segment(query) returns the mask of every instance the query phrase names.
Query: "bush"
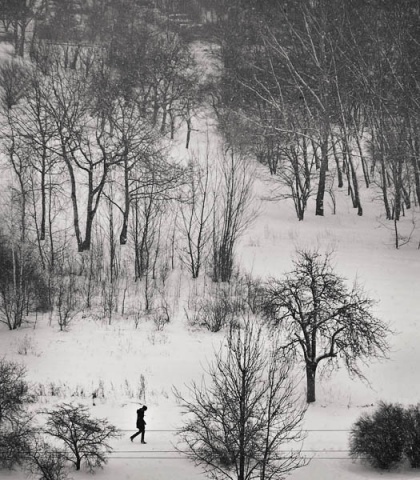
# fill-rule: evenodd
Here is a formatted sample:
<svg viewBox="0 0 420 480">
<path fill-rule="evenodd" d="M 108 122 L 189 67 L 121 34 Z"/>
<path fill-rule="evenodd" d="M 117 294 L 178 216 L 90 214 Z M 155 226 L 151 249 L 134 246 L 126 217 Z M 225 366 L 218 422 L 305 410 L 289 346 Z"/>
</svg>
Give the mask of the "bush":
<svg viewBox="0 0 420 480">
<path fill-rule="evenodd" d="M 405 423 L 406 419 L 404 409 L 399 405 L 388 404 L 381 402 L 377 410 L 370 415 L 366 413 L 360 417 L 353 426 L 350 435 L 350 456 L 354 458 L 364 458 L 371 466 L 381 469 L 389 469 L 399 463 L 403 458 L 405 443 Z"/>
<path fill-rule="evenodd" d="M 200 325 L 215 333 L 219 331 L 224 327 L 235 323 L 235 319 L 239 318 L 244 311 L 244 307 L 241 301 L 232 296 L 230 292 L 223 289 L 219 289 L 214 296 L 211 296 L 203 300 L 200 305 L 201 309 L 200 318 L 199 316 Z"/>
<path fill-rule="evenodd" d="M 11 469 L 16 465 L 22 465 L 27 458 L 28 455 L 31 450 L 31 445 L 34 435 L 34 431 L 30 418 L 24 417 L 6 425 L 0 425 L 0 467 Z"/>
<path fill-rule="evenodd" d="M 66 458 L 64 452 L 56 449 L 51 445 L 42 439 L 36 438 L 33 443 L 30 454 L 25 466 L 28 473 L 33 476 L 42 480 L 64 480 L 68 478 L 68 472 L 66 464 Z"/>
<path fill-rule="evenodd" d="M 30 393 L 28 385 L 25 379 L 26 371 L 25 367 L 17 363 L 4 359 L 0 359 L 0 425 L 5 421 L 12 423 L 18 420 L 24 411 L 24 404 L 34 400 L 34 396 Z"/>
<path fill-rule="evenodd" d="M 200 320 L 202 325 L 206 327 L 210 331 L 215 333 L 221 330 L 228 322 L 231 315 L 230 310 L 229 299 L 221 297 L 217 298 L 212 298 L 202 302 L 202 314 Z"/>
<path fill-rule="evenodd" d="M 101 467 L 107 460 L 107 456 L 112 450 L 108 443 L 109 440 L 119 435 L 117 429 L 105 419 L 97 419 L 90 416 L 87 407 L 80 404 L 75 406 L 64 403 L 59 405 L 51 412 L 47 412 L 48 417 L 46 426 L 45 433 L 54 437 L 63 442 L 65 446 L 64 458 L 74 464 L 79 471 L 83 460 L 87 468 L 91 471 L 96 467 Z"/>
<path fill-rule="evenodd" d="M 32 251 L 28 246 L 25 250 L 21 244 L 18 249 L 18 255 L 6 242 L 5 237 L 0 234 L 0 322 L 6 324 L 11 331 L 21 327 L 25 314 L 37 311 L 48 311 L 50 307 L 48 283 L 40 267 L 38 259 L 33 255 Z"/>
<path fill-rule="evenodd" d="M 405 434 L 406 440 L 405 445 L 404 452 L 409 461 L 412 468 L 420 468 L 420 405 L 415 405 L 417 406 L 412 406 L 406 409 L 405 414 Z"/>
<path fill-rule="evenodd" d="M 170 316 L 169 307 L 167 304 L 163 304 L 163 305 L 159 307 L 154 309 L 152 312 L 152 319 L 157 331 L 163 331 L 165 326 L 170 323 Z"/>
<path fill-rule="evenodd" d="M 16 363 L 2 358 L 0 361 L 0 465 L 4 468 L 12 468 L 17 464 L 22 464 L 25 454 L 29 451 L 31 439 L 33 438 L 33 428 L 31 423 L 31 419 L 26 416 L 25 411 L 25 404 L 34 400 L 34 397 L 29 390 L 29 387 L 25 379 L 26 372 L 25 367 Z"/>
</svg>

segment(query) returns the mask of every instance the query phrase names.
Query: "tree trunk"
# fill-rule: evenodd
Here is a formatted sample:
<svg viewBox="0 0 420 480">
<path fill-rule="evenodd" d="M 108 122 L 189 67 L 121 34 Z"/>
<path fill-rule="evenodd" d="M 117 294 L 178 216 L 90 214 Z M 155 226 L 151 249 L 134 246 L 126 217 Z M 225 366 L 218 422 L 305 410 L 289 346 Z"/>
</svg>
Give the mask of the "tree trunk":
<svg viewBox="0 0 420 480">
<path fill-rule="evenodd" d="M 398 155 L 397 160 L 397 164 L 395 168 L 395 172 L 393 176 L 395 195 L 395 218 L 397 221 L 401 219 L 400 218 L 402 207 L 402 184 L 403 186 L 402 173 L 403 161 L 400 155 Z"/>
<path fill-rule="evenodd" d="M 247 394 L 246 390 L 247 380 L 246 369 L 243 369 L 241 373 L 241 383 L 240 406 L 240 415 L 239 438 L 239 465 L 238 480 L 245 480 L 245 462 L 246 458 L 245 453 L 245 432 L 247 420 L 246 415 L 246 396 Z"/>
<path fill-rule="evenodd" d="M 356 140 L 360 158 L 363 171 L 366 188 L 369 188 L 370 184 L 369 170 L 367 164 L 366 159 L 363 153 L 363 150 L 360 139 L 357 132 L 356 131 L 355 136 Z"/>
<path fill-rule="evenodd" d="M 17 20 L 16 19 L 13 23 L 13 27 L 14 45 L 15 55 L 18 55 L 19 51 L 19 24 Z"/>
<path fill-rule="evenodd" d="M 391 210 L 389 205 L 388 194 L 387 184 L 386 173 L 386 169 L 385 162 L 383 158 L 382 151 L 381 153 L 381 178 L 383 198 L 386 215 L 386 219 L 389 220 L 392 218 Z"/>
<path fill-rule="evenodd" d="M 23 20 L 21 26 L 21 32 L 19 42 L 19 51 L 18 55 L 22 58 L 24 58 L 25 52 L 26 32 L 26 20 Z"/>
<path fill-rule="evenodd" d="M 342 188 L 344 186 L 343 179 L 343 175 L 339 157 L 337 151 L 335 143 L 333 137 L 332 139 L 332 146 L 335 160 L 337 169 L 338 187 L 338 188 Z"/>
<path fill-rule="evenodd" d="M 316 366 L 309 364 L 306 365 L 307 387 L 307 403 L 312 403 L 316 401 L 315 391 L 316 371 Z"/>
<path fill-rule="evenodd" d="M 44 166 L 41 171 L 41 186 L 40 184 L 41 192 L 41 221 L 39 239 L 44 242 L 46 235 L 46 176 Z"/>
<path fill-rule="evenodd" d="M 191 135 L 192 127 L 192 123 L 190 118 L 187 118 L 186 122 L 187 126 L 187 130 L 186 143 L 185 148 L 188 149 L 189 147 Z"/>
<path fill-rule="evenodd" d="M 321 162 L 319 172 L 319 177 L 318 190 L 316 200 L 316 216 L 324 216 L 324 200 L 326 181 L 326 174 L 328 170 L 328 130 L 323 136 L 321 147 Z"/>
<path fill-rule="evenodd" d="M 93 222 L 95 213 L 96 212 L 91 209 L 90 201 L 88 199 L 88 209 L 86 217 L 86 221 L 85 238 L 79 247 L 79 252 L 89 251 L 91 246 L 92 230 Z"/>
<path fill-rule="evenodd" d="M 67 157 L 67 153 L 63 150 L 63 157 L 67 166 L 70 178 L 71 195 L 71 199 L 73 211 L 73 223 L 76 239 L 78 246 L 78 251 L 83 253 L 83 244 L 82 237 L 80 229 L 79 220 L 79 216 L 77 200 L 77 185 L 75 176 L 73 168 L 70 161 Z"/>
<path fill-rule="evenodd" d="M 351 172 L 352 181 L 354 190 L 354 207 L 358 209 L 358 215 L 361 216 L 363 215 L 363 209 L 361 204 L 359 190 L 357 177 L 352 158 L 351 153 L 352 152 L 348 151 L 348 161 Z"/>
<path fill-rule="evenodd" d="M 420 206 L 420 159 L 419 161 L 420 155 L 420 148 L 418 140 L 416 136 L 416 132 L 412 132 L 410 135 L 411 159 L 411 163 L 412 165 L 415 184 L 415 190 L 416 194 L 417 202 Z"/>
<path fill-rule="evenodd" d="M 128 227 L 128 223 L 130 207 L 130 203 L 129 180 L 129 172 L 128 159 L 126 154 L 124 160 L 124 201 L 123 220 L 123 224 L 121 229 L 120 238 L 120 245 L 125 245 L 127 242 Z"/>
<path fill-rule="evenodd" d="M 418 203 L 420 206 L 420 163 L 417 158 L 418 157 L 413 156 L 412 161 L 413 168 L 414 172 L 415 186 L 416 194 Z"/>
<path fill-rule="evenodd" d="M 50 255 L 50 263 L 49 267 L 50 273 L 54 271 L 55 267 L 55 250 L 53 230 L 53 213 L 52 209 L 53 205 L 52 198 L 52 185 L 51 174 L 49 175 L 48 204 L 48 224 L 49 226 L 48 231 L 49 235 Z"/>
</svg>

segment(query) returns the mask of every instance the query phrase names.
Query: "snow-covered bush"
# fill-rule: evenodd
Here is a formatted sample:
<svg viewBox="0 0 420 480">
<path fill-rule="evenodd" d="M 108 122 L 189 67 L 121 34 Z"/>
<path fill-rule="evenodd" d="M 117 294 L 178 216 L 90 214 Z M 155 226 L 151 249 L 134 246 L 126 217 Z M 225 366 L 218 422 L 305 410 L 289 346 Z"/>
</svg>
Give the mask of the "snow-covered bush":
<svg viewBox="0 0 420 480">
<path fill-rule="evenodd" d="M 170 315 L 169 306 L 166 304 L 162 304 L 160 307 L 156 308 L 151 312 L 151 316 L 154 324 L 157 331 L 163 331 L 165 326 L 169 323 L 170 323 Z"/>
<path fill-rule="evenodd" d="M 412 468 L 420 468 L 420 404 L 408 407 L 405 412 L 405 433 L 406 441 L 405 445 L 404 452 L 409 461 Z"/>
<path fill-rule="evenodd" d="M 24 322 L 25 317 L 30 313 L 35 312 L 45 312 L 50 309 L 49 288 L 45 275 L 40 266 L 39 260 L 30 247 L 26 246 L 24 242 L 16 247 L 12 247 L 13 243 L 11 239 L 7 241 L 10 245 L 6 243 L 7 236 L 1 231 L 3 240 L 0 246 L 0 323 L 5 323 L 10 330 L 14 330 L 20 328 Z M 5 219 L 3 216 L 0 221 L 4 223 Z"/>
<path fill-rule="evenodd" d="M 203 327 L 212 332 L 217 332 L 224 328 L 225 326 L 235 324 L 237 319 L 243 315 L 247 309 L 241 298 L 234 294 L 231 288 L 222 288 L 218 286 L 215 290 L 208 293 L 203 297 L 199 297 L 198 293 L 188 300 L 188 309 L 184 309 L 188 322 L 192 326 Z"/>
<path fill-rule="evenodd" d="M 37 354 L 34 342 L 32 337 L 27 334 L 21 340 L 18 344 L 17 347 L 17 354 L 25 356 L 29 354 L 36 355 L 38 355 Z"/>
<path fill-rule="evenodd" d="M 17 363 L 4 359 L 0 359 L 0 466 L 11 469 L 14 465 L 22 463 L 24 455 L 29 449 L 31 439 L 33 435 L 33 428 L 31 420 L 27 415 L 25 409 L 26 404 L 34 400 L 34 396 L 31 392 L 25 378 L 26 372 L 25 367 Z"/>
<path fill-rule="evenodd" d="M 22 465 L 27 458 L 28 454 L 31 450 L 31 446 L 34 435 L 34 429 L 30 418 L 23 414 L 20 418 L 14 420 L 10 423 L 6 422 L 0 423 L 0 468 L 6 468 L 11 469 L 17 465 Z"/>
<path fill-rule="evenodd" d="M 243 312 L 243 306 L 241 302 L 230 295 L 230 292 L 220 289 L 216 295 L 203 300 L 201 307 L 202 307 L 200 319 L 200 323 L 212 332 L 218 332 L 225 326 L 233 323 Z"/>
<path fill-rule="evenodd" d="M 225 295 L 220 297 L 205 299 L 202 304 L 202 313 L 200 319 L 201 325 L 206 327 L 209 331 L 213 332 L 217 332 L 221 330 L 228 322 L 231 317 L 231 308 L 229 299 Z"/>
<path fill-rule="evenodd" d="M 113 450 L 107 442 L 113 438 L 118 437 L 118 430 L 105 419 L 98 419 L 91 417 L 87 407 L 81 404 L 74 405 L 64 403 L 59 405 L 53 410 L 47 413 L 48 418 L 46 424 L 45 433 L 63 442 L 65 447 L 63 456 L 67 460 L 74 464 L 79 471 L 83 460 L 87 468 L 91 471 L 96 467 L 102 467 L 107 461 L 107 456 Z"/>
<path fill-rule="evenodd" d="M 66 331 L 71 322 L 82 309 L 82 304 L 80 298 L 80 292 L 77 283 L 77 278 L 75 272 L 71 272 L 66 275 L 57 276 L 55 288 L 55 307 L 57 314 L 57 321 L 61 331 Z"/>
<path fill-rule="evenodd" d="M 42 480 L 64 480 L 68 478 L 68 470 L 67 463 L 64 452 L 59 450 L 43 440 L 43 439 L 36 438 L 33 442 L 26 462 L 25 463 L 25 469 L 29 475 Z"/>
<path fill-rule="evenodd" d="M 238 282 L 241 288 L 241 299 L 246 309 L 252 314 L 256 315 L 261 313 L 263 305 L 262 304 L 263 292 L 262 283 L 260 279 L 254 277 L 249 273 L 239 278 Z"/>
<path fill-rule="evenodd" d="M 0 360 L 0 425 L 5 421 L 12 423 L 18 420 L 23 413 L 25 408 L 25 404 L 34 400 L 34 398 L 30 391 L 28 384 L 25 379 L 26 371 L 25 367 L 15 362 L 7 360 L 4 358 Z"/>
<path fill-rule="evenodd" d="M 399 405 L 381 402 L 376 410 L 371 414 L 364 414 L 356 421 L 351 430 L 350 437 L 350 456 L 354 458 L 359 458 L 366 459 L 369 464 L 375 468 L 384 469 L 389 469 L 402 461 L 406 442 L 405 425 L 405 413 L 403 407 Z"/>
</svg>

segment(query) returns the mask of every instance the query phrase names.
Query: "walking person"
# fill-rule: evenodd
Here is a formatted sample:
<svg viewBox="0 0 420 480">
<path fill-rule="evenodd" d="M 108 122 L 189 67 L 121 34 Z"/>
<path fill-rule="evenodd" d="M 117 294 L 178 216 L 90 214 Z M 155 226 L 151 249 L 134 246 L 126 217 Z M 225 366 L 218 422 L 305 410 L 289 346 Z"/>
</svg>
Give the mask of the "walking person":
<svg viewBox="0 0 420 480">
<path fill-rule="evenodd" d="M 137 416 L 136 427 L 138 428 L 138 432 L 137 432 L 130 437 L 131 442 L 132 442 L 134 438 L 140 434 L 141 434 L 141 443 L 143 444 L 147 444 L 144 440 L 146 421 L 145 423 L 144 416 L 146 409 L 147 411 L 147 406 L 144 406 L 137 410 Z"/>
</svg>

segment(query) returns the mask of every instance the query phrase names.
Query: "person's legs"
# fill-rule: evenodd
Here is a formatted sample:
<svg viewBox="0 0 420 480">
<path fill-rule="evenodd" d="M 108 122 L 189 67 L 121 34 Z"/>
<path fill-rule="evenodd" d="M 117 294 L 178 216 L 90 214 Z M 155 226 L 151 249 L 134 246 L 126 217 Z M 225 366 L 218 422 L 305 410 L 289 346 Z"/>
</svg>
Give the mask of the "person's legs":
<svg viewBox="0 0 420 480">
<path fill-rule="evenodd" d="M 141 439 L 141 443 L 143 444 L 147 443 L 144 441 L 145 431 L 145 430 L 144 427 L 142 431 L 141 434 L 142 432 Z"/>
<path fill-rule="evenodd" d="M 143 432 L 139 429 L 137 432 L 130 437 L 131 441 L 141 433 L 142 433 L 142 439 L 144 435 L 144 430 Z"/>
</svg>

